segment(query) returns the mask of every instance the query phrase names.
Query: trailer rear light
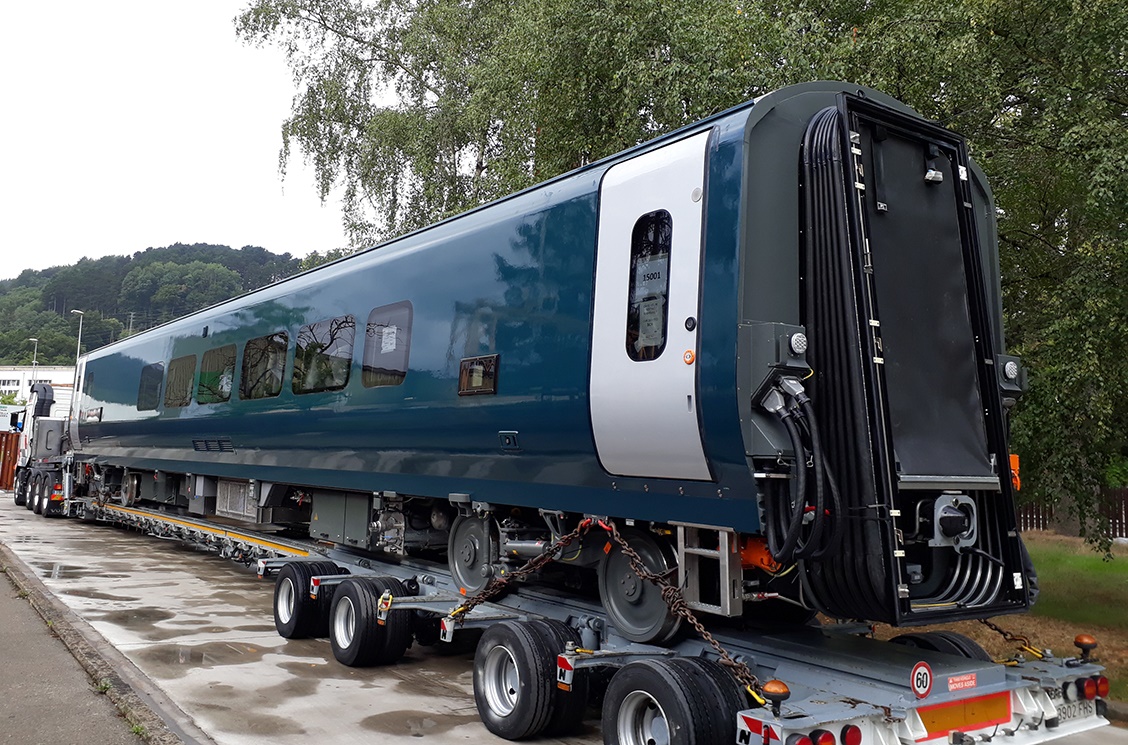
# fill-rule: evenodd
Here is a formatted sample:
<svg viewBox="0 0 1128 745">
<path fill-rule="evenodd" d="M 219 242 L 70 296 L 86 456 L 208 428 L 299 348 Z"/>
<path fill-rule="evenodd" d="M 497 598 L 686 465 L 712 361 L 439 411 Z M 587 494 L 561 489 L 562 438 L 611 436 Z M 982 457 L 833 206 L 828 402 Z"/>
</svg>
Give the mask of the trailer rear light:
<svg viewBox="0 0 1128 745">
<path fill-rule="evenodd" d="M 1097 696 L 1101 698 L 1108 698 L 1110 687 L 1109 679 L 1105 676 L 1093 676 L 1096 683 Z"/>
<path fill-rule="evenodd" d="M 811 732 L 810 737 L 813 745 L 836 745 L 836 738 L 830 731 L 818 729 Z"/>
<path fill-rule="evenodd" d="M 793 734 L 787 737 L 786 745 L 813 745 L 811 738 L 806 735 L 798 734 Z"/>
<path fill-rule="evenodd" d="M 861 745 L 862 741 L 862 730 L 856 725 L 847 725 L 842 728 L 840 738 L 843 745 Z"/>
<path fill-rule="evenodd" d="M 1080 693 L 1081 693 L 1085 700 L 1094 700 L 1097 696 L 1098 688 L 1097 681 L 1093 678 L 1089 677 L 1077 681 L 1077 686 Z"/>
<path fill-rule="evenodd" d="M 1062 689 L 1063 699 L 1068 702 L 1073 702 L 1077 701 L 1079 697 L 1077 685 L 1073 680 L 1062 684 Z"/>
</svg>

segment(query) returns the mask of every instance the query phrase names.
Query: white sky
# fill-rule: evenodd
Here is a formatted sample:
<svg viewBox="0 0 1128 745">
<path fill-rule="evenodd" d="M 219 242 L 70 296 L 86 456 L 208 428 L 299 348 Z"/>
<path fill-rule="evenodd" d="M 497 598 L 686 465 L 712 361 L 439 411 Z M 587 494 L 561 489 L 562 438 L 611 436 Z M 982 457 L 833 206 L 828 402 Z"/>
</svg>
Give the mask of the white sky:
<svg viewBox="0 0 1128 745">
<path fill-rule="evenodd" d="M 294 89 L 284 58 L 277 48 L 245 46 L 235 35 L 233 18 L 248 3 L 243 0 L 196 0 L 176 3 L 157 0 L 56 0 L 52 2 L 5 2 L 0 10 L 0 279 L 15 277 L 25 268 L 39 269 L 112 254 L 125 254 L 178 242 L 223 244 L 238 248 L 249 244 L 301 256 L 346 245 L 336 198 L 320 205 L 312 174 L 295 151 L 284 183 L 277 169 L 281 122 L 287 116 Z"/>
</svg>

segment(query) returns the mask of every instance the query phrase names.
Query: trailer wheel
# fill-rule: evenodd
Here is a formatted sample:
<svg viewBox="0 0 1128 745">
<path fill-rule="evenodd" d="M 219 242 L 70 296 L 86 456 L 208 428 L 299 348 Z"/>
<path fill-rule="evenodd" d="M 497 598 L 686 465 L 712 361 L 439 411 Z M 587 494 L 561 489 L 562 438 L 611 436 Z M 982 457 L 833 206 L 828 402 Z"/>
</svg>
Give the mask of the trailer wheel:
<svg viewBox="0 0 1128 745">
<path fill-rule="evenodd" d="M 719 702 L 719 706 L 710 718 L 712 725 L 712 739 L 698 740 L 699 745 L 712 742 L 727 745 L 736 741 L 737 734 L 736 721 L 736 712 L 750 707 L 749 703 L 740 692 L 736 679 L 717 662 L 698 657 L 699 658 L 676 658 L 671 661 L 673 665 L 687 674 L 694 686 L 705 693 L 706 700 Z"/>
<path fill-rule="evenodd" d="M 992 661 L 992 657 L 976 642 L 964 635 L 956 632 L 942 631 L 923 632 L 903 634 L 889 639 L 891 643 L 938 652 L 984 661 Z"/>
<path fill-rule="evenodd" d="M 557 689 L 555 685 L 555 655 L 547 644 L 547 630 L 528 623 L 504 621 L 490 627 L 482 637 L 475 655 L 473 671 L 474 698 L 481 720 L 490 732 L 505 739 L 516 740 L 534 736 L 542 732 L 551 722 Z"/>
<path fill-rule="evenodd" d="M 634 571 L 619 545 L 614 545 L 601 561 L 598 570 L 598 585 L 603 606 L 619 634 L 632 641 L 643 643 L 662 644 L 674 638 L 681 627 L 682 617 L 672 615 L 657 586 L 639 577 Z M 657 574 L 667 573 L 676 566 L 676 559 L 670 546 L 651 533 L 636 529 L 625 529 L 620 533 L 629 546 L 639 554 L 648 570 Z"/>
<path fill-rule="evenodd" d="M 548 723 L 541 734 L 554 737 L 575 735 L 582 729 L 584 714 L 587 707 L 589 691 L 589 671 L 581 669 L 574 671 L 571 692 L 558 689 L 554 692 L 553 710 Z M 549 650 L 551 661 L 551 668 L 545 671 L 547 675 L 554 676 L 556 671 L 556 655 L 564 651 L 566 644 L 570 641 L 579 646 L 581 641 L 579 633 L 565 623 L 551 619 L 543 619 L 530 622 L 532 628 L 540 632 Z"/>
<path fill-rule="evenodd" d="M 392 662 L 401 657 L 407 646 L 406 641 L 410 639 L 410 621 L 398 616 L 389 639 L 388 625 L 378 625 L 378 604 L 380 596 L 388 585 L 384 582 L 387 578 L 358 577 L 349 579 L 339 585 L 334 595 L 330 619 L 329 637 L 335 658 L 344 665 L 352 667 L 362 667 Z"/>
<path fill-rule="evenodd" d="M 389 664 L 402 658 L 412 642 L 413 611 L 401 609 L 396 609 L 389 610 L 384 625 L 379 627 L 383 631 L 379 636 L 378 650 L 374 660 L 374 664 Z M 378 597 L 387 591 L 395 598 L 401 598 L 408 594 L 401 581 L 391 577 L 381 576 L 368 579 L 376 592 Z"/>
<path fill-rule="evenodd" d="M 279 572 L 275 583 L 274 600 L 274 617 L 276 629 L 282 638 L 297 639 L 328 634 L 328 612 L 331 602 L 331 598 L 319 597 L 316 601 L 309 595 L 310 581 L 312 576 L 338 573 L 338 567 L 332 562 L 292 562 L 284 565 Z"/>
<path fill-rule="evenodd" d="M 612 679 L 605 697 L 602 715 L 602 731 L 605 745 L 712 745 L 721 741 L 714 721 L 719 713 L 715 701 L 708 697 L 709 690 L 695 685 L 695 679 L 672 659 L 648 659 L 630 663 L 618 671 Z"/>
</svg>

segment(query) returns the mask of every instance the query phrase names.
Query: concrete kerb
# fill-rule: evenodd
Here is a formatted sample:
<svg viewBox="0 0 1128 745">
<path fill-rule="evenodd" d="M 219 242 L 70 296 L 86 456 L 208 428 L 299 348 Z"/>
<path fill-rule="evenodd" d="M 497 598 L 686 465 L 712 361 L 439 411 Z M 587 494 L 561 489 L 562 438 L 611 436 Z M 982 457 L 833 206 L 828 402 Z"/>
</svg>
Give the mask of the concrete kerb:
<svg viewBox="0 0 1128 745">
<path fill-rule="evenodd" d="M 41 581 L 4 545 L 0 543 L 0 559 L 3 563 L 3 571 L 88 674 L 94 689 L 103 692 L 118 709 L 129 723 L 141 730 L 138 734 L 150 745 L 183 745 L 187 743 L 212 743 L 203 732 L 185 733 L 185 721 L 179 724 L 166 721 L 146 700 L 154 697 L 152 692 L 141 695 L 124 677 L 99 648 L 106 644 L 98 634 L 46 589 Z M 97 636 L 96 640 L 87 639 L 87 634 Z M 123 656 L 121 662 L 131 665 Z M 187 714 L 179 713 L 188 721 Z"/>
</svg>

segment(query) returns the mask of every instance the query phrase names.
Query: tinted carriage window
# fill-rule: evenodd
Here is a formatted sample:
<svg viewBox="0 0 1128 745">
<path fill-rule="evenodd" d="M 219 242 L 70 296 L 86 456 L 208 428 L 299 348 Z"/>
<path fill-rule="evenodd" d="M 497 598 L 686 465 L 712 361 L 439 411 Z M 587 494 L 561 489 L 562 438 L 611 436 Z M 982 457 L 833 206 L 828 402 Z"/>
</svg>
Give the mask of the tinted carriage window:
<svg viewBox="0 0 1128 745">
<path fill-rule="evenodd" d="M 243 399 L 257 399 L 278 396 L 281 390 L 289 336 L 284 332 L 278 332 L 270 335 L 249 340 L 244 346 L 240 394 Z"/>
<path fill-rule="evenodd" d="M 350 374 L 355 331 L 355 318 L 349 315 L 323 321 L 302 327 L 297 338 L 292 388 L 295 393 L 308 393 L 330 390 L 339 390 L 347 384 Z"/>
<path fill-rule="evenodd" d="M 661 355 L 666 345 L 668 314 L 669 262 L 672 238 L 672 218 L 666 210 L 661 210 L 642 215 L 632 230 L 631 254 L 626 337 L 626 350 L 629 357 L 636 361 L 654 360 Z"/>
<path fill-rule="evenodd" d="M 413 309 L 411 303 L 404 301 L 376 308 L 370 313 L 367 323 L 363 359 L 362 382 L 365 387 L 392 386 L 401 384 L 407 375 Z"/>
<path fill-rule="evenodd" d="M 160 396 L 164 373 L 164 363 L 154 363 L 142 367 L 138 392 L 137 406 L 138 410 L 156 410 L 160 403 Z"/>
<path fill-rule="evenodd" d="M 164 402 L 166 407 L 181 407 L 186 406 L 191 402 L 192 388 L 195 376 L 196 360 L 194 354 L 170 360 L 168 371 L 168 378 L 165 390 Z"/>
<path fill-rule="evenodd" d="M 200 376 L 197 388 L 197 401 L 202 404 L 225 402 L 230 399 L 235 374 L 236 346 L 233 344 L 206 351 L 201 360 Z"/>
</svg>

